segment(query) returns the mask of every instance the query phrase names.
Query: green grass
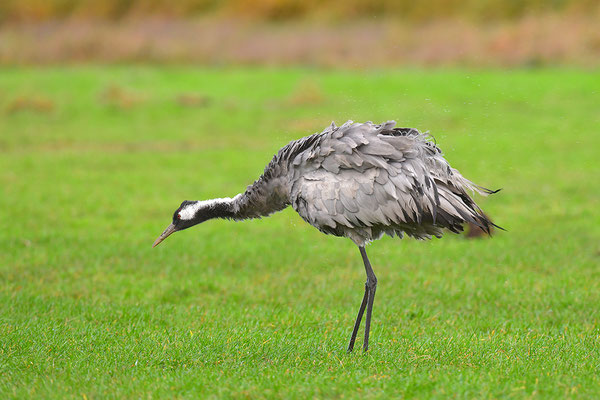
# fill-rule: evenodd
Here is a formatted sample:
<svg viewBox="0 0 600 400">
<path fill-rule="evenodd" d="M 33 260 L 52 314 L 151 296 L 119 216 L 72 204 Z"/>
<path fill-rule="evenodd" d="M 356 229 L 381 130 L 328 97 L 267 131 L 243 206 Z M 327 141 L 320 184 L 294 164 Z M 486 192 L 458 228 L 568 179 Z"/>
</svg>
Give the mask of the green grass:
<svg viewBox="0 0 600 400">
<path fill-rule="evenodd" d="M 341 72 L 312 70 L 121 67 L 0 69 L 0 398 L 364 398 L 597 398 L 600 394 L 600 228 L 598 197 L 600 193 L 600 80 L 597 73 L 573 70 L 474 71 L 464 70 Z M 350 241 L 320 234 L 289 209 L 262 220 L 242 222 L 212 221 L 177 234 L 155 249 L 150 247 L 182 200 L 233 196 L 254 180 L 279 147 L 291 140 L 345 119 L 382 121 L 390 119 L 431 132 L 452 164 L 477 183 L 504 191 L 479 203 L 506 230 L 489 239 L 471 240 L 453 235 L 428 242 L 385 238 L 367 248 L 379 280 L 369 354 L 344 352 L 363 292 L 364 272 L 358 251 Z M 195 93 L 208 99 L 205 106 L 178 104 L 178 95 Z"/>
</svg>

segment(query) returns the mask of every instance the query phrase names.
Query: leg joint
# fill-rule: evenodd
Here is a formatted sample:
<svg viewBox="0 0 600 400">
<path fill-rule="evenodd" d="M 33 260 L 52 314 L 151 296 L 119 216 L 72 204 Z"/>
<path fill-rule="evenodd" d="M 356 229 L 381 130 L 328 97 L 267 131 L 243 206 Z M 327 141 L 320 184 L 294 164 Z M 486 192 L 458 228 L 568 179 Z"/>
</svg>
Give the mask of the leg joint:
<svg viewBox="0 0 600 400">
<path fill-rule="evenodd" d="M 377 279 L 374 275 L 373 277 L 367 278 L 367 280 L 365 283 L 365 287 L 369 289 L 373 289 L 376 288 L 377 284 Z"/>
</svg>

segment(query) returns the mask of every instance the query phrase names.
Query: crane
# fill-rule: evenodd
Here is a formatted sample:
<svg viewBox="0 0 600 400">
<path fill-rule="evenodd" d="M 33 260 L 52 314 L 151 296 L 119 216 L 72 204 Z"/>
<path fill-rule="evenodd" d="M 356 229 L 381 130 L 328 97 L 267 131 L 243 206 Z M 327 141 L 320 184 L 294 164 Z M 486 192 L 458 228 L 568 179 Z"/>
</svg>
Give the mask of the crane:
<svg viewBox="0 0 600 400">
<path fill-rule="evenodd" d="M 352 352 L 365 309 L 366 315 L 363 350 L 368 350 L 372 310 L 378 281 L 364 247 L 385 234 L 402 238 L 404 234 L 419 239 L 441 237 L 444 229 L 458 234 L 466 223 L 471 223 L 489 234 L 492 227 L 497 227 L 482 211 L 467 192 L 485 195 L 497 192 L 475 184 L 462 176 L 460 172 L 450 166 L 431 137 L 413 128 L 396 127 L 394 120 L 379 124 L 348 122 L 339 127 L 333 123 L 323 131 L 291 142 L 278 151 L 259 178 L 243 192 L 232 198 L 219 198 L 201 201 L 183 201 L 173 214 L 172 222 L 154 242 L 155 247 L 171 234 L 215 218 L 242 220 L 267 216 L 291 205 L 304 220 L 325 234 L 349 238 L 358 246 L 365 268 L 366 280 L 364 293 L 347 350 Z"/>
</svg>

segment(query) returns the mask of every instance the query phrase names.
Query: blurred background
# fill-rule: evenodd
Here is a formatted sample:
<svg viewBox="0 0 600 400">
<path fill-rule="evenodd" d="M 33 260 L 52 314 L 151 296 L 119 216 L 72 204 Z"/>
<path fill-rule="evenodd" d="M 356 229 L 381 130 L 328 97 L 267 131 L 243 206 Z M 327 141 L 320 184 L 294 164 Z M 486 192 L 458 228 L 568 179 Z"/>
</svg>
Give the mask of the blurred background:
<svg viewBox="0 0 600 400">
<path fill-rule="evenodd" d="M 227 63 L 256 64 L 340 66 L 346 68 L 409 65 L 536 66 L 556 63 L 583 66 L 598 66 L 600 47 L 600 4 L 594 0 L 428 0 L 422 1 L 390 0 L 306 0 L 178 0 L 5 0 L 0 3 L 0 64 L 75 62 L 149 62 L 172 63 L 190 62 L 214 65 Z"/>
<path fill-rule="evenodd" d="M 600 3 L 596 0 L 224 0 L 0 0 L 0 398 L 535 398 L 600 398 L 600 269 L 600 224 L 598 201 L 600 190 Z M 431 133 L 453 167 L 478 184 L 503 191 L 476 201 L 503 230 L 491 238 L 450 235 L 426 242 L 385 238 L 369 246 L 369 255 L 379 280 L 369 356 L 344 352 L 364 286 L 364 273 L 358 251 L 351 241 L 324 235 L 307 224 L 290 208 L 263 219 L 244 222 L 212 221 L 176 234 L 153 250 L 151 246 L 182 201 L 234 196 L 257 178 L 275 153 L 287 142 L 349 120 L 380 122 L 390 120 Z"/>
</svg>

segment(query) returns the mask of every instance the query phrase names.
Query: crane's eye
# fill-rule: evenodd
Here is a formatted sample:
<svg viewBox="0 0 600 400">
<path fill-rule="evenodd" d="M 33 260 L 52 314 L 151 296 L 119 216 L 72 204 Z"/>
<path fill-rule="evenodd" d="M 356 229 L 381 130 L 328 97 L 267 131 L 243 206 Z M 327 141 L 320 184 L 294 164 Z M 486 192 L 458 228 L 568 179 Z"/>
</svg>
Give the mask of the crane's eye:
<svg viewBox="0 0 600 400">
<path fill-rule="evenodd" d="M 179 212 L 176 217 L 178 218 L 176 219 L 181 219 L 181 215 Z"/>
</svg>

